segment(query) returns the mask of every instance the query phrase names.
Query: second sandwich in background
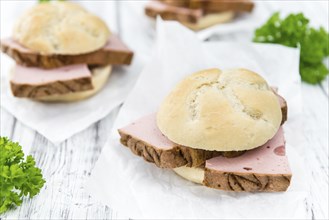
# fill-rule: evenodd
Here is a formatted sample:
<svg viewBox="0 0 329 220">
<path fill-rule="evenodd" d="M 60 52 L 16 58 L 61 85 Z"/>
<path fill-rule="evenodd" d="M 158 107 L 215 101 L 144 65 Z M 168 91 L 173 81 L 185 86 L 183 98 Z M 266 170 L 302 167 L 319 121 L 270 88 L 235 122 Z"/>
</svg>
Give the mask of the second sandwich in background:
<svg viewBox="0 0 329 220">
<path fill-rule="evenodd" d="M 161 104 L 158 112 L 145 116 L 129 125 L 119 129 L 122 144 L 130 148 L 133 153 L 139 156 L 161 168 L 171 168 L 179 175 L 189 180 L 213 188 L 229 191 L 287 191 L 292 176 L 287 158 L 285 154 L 285 143 L 283 131 L 281 126 L 287 118 L 287 105 L 284 99 L 276 93 L 275 89 L 271 88 L 261 76 L 249 70 L 243 69 L 233 69 L 224 71 L 217 69 L 209 69 L 190 75 L 177 84 Z"/>
<path fill-rule="evenodd" d="M 254 3 L 249 0 L 182 0 L 151 0 L 145 7 L 145 14 L 151 18 L 155 18 L 159 15 L 165 20 L 174 20 L 178 21 L 189 28 L 196 31 L 204 29 L 209 27 L 215 25 L 228 22 L 234 19 L 238 14 L 243 13 L 251 13 L 254 7 Z"/>
<path fill-rule="evenodd" d="M 100 91 L 107 81 L 112 69 L 112 65 L 128 65 L 132 62 L 133 53 L 116 35 L 111 32 L 105 22 L 100 18 L 92 14 L 76 3 L 60 1 L 49 2 L 37 4 L 21 16 L 16 23 L 13 32 L 13 36 L 9 38 L 1 40 L 1 50 L 15 60 L 16 64 L 12 69 L 10 76 L 10 83 L 12 92 L 14 96 L 36 100 L 45 101 L 75 101 L 87 98 L 95 94 Z"/>
</svg>

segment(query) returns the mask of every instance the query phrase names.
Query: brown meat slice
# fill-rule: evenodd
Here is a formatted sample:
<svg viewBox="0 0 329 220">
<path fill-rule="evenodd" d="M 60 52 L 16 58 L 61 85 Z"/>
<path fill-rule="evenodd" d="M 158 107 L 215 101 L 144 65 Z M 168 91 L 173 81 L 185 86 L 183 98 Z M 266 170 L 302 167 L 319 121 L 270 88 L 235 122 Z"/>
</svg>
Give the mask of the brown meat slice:
<svg viewBox="0 0 329 220">
<path fill-rule="evenodd" d="M 225 0 L 178 0 L 180 1 L 174 0 L 157 0 L 165 4 L 173 6 L 186 8 L 195 9 L 201 9 L 207 12 L 221 12 L 225 11 L 244 12 L 250 12 L 253 10 L 254 4 L 252 1 L 248 0 L 231 0 L 233 1 Z"/>
<path fill-rule="evenodd" d="M 14 96 L 18 97 L 39 98 L 44 96 L 65 94 L 73 92 L 84 91 L 93 89 L 92 80 L 92 76 L 91 72 L 85 64 L 75 65 L 67 66 L 59 68 L 47 70 L 33 67 L 27 67 L 16 65 L 12 70 L 10 82 L 12 92 Z"/>
<path fill-rule="evenodd" d="M 156 114 L 154 113 L 150 115 L 145 116 L 129 125 L 118 130 L 121 137 L 120 141 L 124 145 L 130 148 L 133 153 L 144 158 L 146 161 L 154 163 L 159 167 L 164 168 L 174 168 L 183 166 L 194 167 L 200 166 L 208 159 L 221 155 L 228 157 L 233 157 L 238 156 L 244 153 L 244 151 L 235 151 L 227 152 L 209 151 L 191 148 L 173 143 L 161 133 L 156 124 Z M 282 118 L 287 118 L 285 109 L 287 108 L 286 103 L 283 98 L 278 96 L 278 98 L 283 100 L 281 103 Z"/>
<path fill-rule="evenodd" d="M 206 159 L 221 155 L 232 156 L 243 154 L 243 152 L 221 152 L 200 150 L 178 145 L 172 142 L 161 133 L 156 124 L 156 114 L 154 113 L 144 117 L 125 127 L 118 130 L 121 137 L 120 141 L 124 145 L 130 148 L 133 153 L 144 158 L 146 161 L 154 163 L 159 167 L 164 168 L 173 168 L 183 166 L 185 165 L 190 167 L 198 166 L 204 163 Z"/>
<path fill-rule="evenodd" d="M 111 35 L 106 45 L 102 48 L 96 51 L 84 54 L 76 55 L 43 55 L 30 49 L 26 48 L 13 39 L 9 38 L 1 40 L 1 49 L 3 53 L 5 53 L 14 59 L 16 63 L 24 66 L 37 67 L 48 69 L 56 68 L 68 65 L 80 64 L 97 65 L 128 65 L 132 62 L 133 52 L 115 35 Z"/>
<path fill-rule="evenodd" d="M 189 8 L 190 4 L 190 0 L 178 0 L 180 1 L 174 0 L 157 0 L 168 5 L 176 6 L 178 7 L 182 7 Z"/>
<path fill-rule="evenodd" d="M 235 0 L 231 1 L 223 0 L 190 0 L 189 7 L 195 9 L 201 9 L 205 11 L 207 13 L 221 12 L 225 11 L 244 12 L 250 12 L 252 11 L 254 7 L 254 3 L 252 1 L 248 0 Z"/>
<path fill-rule="evenodd" d="M 267 191 L 271 192 L 286 191 L 290 184 L 291 176 L 292 176 L 287 158 L 285 154 L 285 142 L 282 128 L 280 128 L 276 135 L 264 145 L 258 148 L 248 151 L 244 154 L 238 157 L 233 158 L 217 157 L 207 160 L 205 166 L 205 171 L 203 183 L 206 186 L 213 188 L 229 191 L 245 191 L 249 192 L 254 191 Z"/>
<path fill-rule="evenodd" d="M 276 95 L 277 96 L 281 107 L 282 117 L 281 125 L 283 125 L 287 119 L 288 115 L 288 108 L 286 100 L 281 96 L 278 93 L 276 88 L 272 88 L 272 90 Z"/>
<path fill-rule="evenodd" d="M 181 22 L 196 23 L 197 23 L 199 19 L 203 16 L 203 11 L 200 9 L 191 9 L 182 7 L 178 7 L 173 5 L 166 4 L 159 1 L 151 0 L 145 7 L 145 14 L 150 17 L 154 18 L 158 15 L 160 15 L 162 19 L 167 20 L 176 20 Z"/>
</svg>

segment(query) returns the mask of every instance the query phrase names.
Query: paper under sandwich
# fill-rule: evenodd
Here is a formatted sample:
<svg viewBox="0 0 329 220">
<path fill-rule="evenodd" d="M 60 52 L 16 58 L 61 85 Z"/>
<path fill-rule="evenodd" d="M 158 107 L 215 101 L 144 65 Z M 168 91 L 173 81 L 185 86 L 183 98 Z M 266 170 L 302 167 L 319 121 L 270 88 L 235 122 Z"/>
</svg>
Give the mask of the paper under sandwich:
<svg viewBox="0 0 329 220">
<path fill-rule="evenodd" d="M 147 161 L 153 163 L 160 168 L 171 168 L 179 175 L 191 181 L 213 188 L 229 191 L 287 191 L 292 176 L 287 158 L 285 154 L 285 141 L 282 126 L 287 118 L 287 102 L 271 88 L 262 77 L 251 71 L 244 69 L 233 69 L 224 71 L 217 69 L 209 69 L 188 76 L 179 83 L 164 100 L 159 108 L 158 112 L 145 116 L 129 125 L 120 129 L 121 143 L 129 148 L 135 154 L 142 157 Z"/>
<path fill-rule="evenodd" d="M 105 22 L 98 17 L 90 13 L 79 5 L 71 2 L 55 1 L 54 2 L 38 4 L 33 7 L 19 18 L 14 28 L 12 38 L 1 39 L 1 50 L 10 56 L 16 61 L 16 65 L 12 69 L 10 77 L 10 83 L 13 96 L 45 101 L 74 101 L 83 99 L 91 96 L 97 93 L 105 84 L 111 72 L 111 65 L 129 65 L 132 59 L 133 53 L 115 34 L 111 33 Z"/>
<path fill-rule="evenodd" d="M 151 0 L 145 7 L 145 14 L 151 18 L 155 18 L 159 15 L 165 20 L 175 20 L 180 22 L 184 25 L 188 27 L 193 30 L 199 30 L 204 29 L 217 24 L 225 23 L 230 21 L 237 15 L 243 13 L 251 13 L 254 7 L 254 3 L 249 0 Z"/>
</svg>

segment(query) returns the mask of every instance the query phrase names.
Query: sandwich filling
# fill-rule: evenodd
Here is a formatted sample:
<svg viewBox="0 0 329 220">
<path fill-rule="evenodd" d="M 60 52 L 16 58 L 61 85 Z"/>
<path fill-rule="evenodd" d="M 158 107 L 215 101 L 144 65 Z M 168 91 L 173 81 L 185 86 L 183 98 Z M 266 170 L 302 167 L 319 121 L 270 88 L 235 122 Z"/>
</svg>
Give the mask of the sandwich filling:
<svg viewBox="0 0 329 220">
<path fill-rule="evenodd" d="M 52 95 L 59 94 L 63 94 L 80 91 L 84 91 L 93 89 L 92 80 L 92 75 L 90 70 L 86 64 L 80 64 L 76 65 L 67 66 L 59 68 L 47 70 L 34 67 L 26 67 L 19 65 L 17 65 L 13 68 L 11 76 L 10 83 L 13 95 L 19 97 L 24 97 L 35 98 Z"/>
<path fill-rule="evenodd" d="M 1 47 L 2 51 L 10 56 L 15 60 L 17 64 L 12 70 L 10 82 L 12 92 L 15 97 L 23 97 L 47 101 L 67 101 L 75 98 L 79 100 L 84 97 L 89 97 L 97 91 L 104 85 L 110 73 L 111 69 L 106 66 L 113 65 L 130 64 L 132 59 L 133 53 L 117 36 L 111 35 L 104 47 L 96 51 L 85 54 L 75 55 L 47 55 L 39 53 L 23 46 L 12 38 L 8 38 L 1 41 Z M 100 70 L 96 80 L 94 72 L 95 67 Z M 66 97 L 69 93 L 71 97 Z"/>
<path fill-rule="evenodd" d="M 128 147 L 135 154 L 142 157 L 147 161 L 153 163 L 157 166 L 163 168 L 174 168 L 183 166 L 196 167 L 204 164 L 206 160 L 221 155 L 225 157 L 234 157 L 242 155 L 245 151 L 211 151 L 191 148 L 186 146 L 179 145 L 171 141 L 161 133 L 156 123 L 156 114 L 154 113 L 143 117 L 136 121 L 118 130 L 121 137 L 120 141 L 123 145 Z M 282 118 L 281 126 L 287 118 L 287 104 L 283 97 L 276 94 L 279 100 L 281 106 Z"/>
<path fill-rule="evenodd" d="M 73 101 L 87 98 L 99 91 L 104 86 L 111 71 L 111 66 L 103 66 L 99 67 L 95 66 L 88 66 L 85 64 L 79 64 L 77 65 L 72 65 L 49 70 L 32 67 L 26 67 L 19 65 L 14 66 L 11 73 L 10 80 L 11 89 L 14 96 L 19 97 L 23 97 L 45 101 Z"/>
<path fill-rule="evenodd" d="M 173 0 L 157 0 L 159 1 L 168 5 L 169 5 L 186 8 L 195 9 L 201 9 L 205 11 L 216 11 L 214 12 L 226 11 L 231 10 L 229 11 L 244 12 L 251 12 L 254 6 L 254 4 L 249 0 L 237 0 L 231 1 L 209 0 L 179 0 L 181 1 Z"/>
<path fill-rule="evenodd" d="M 183 166 L 198 166 L 204 163 L 206 159 L 225 154 L 225 155 L 230 156 L 239 155 L 244 152 L 229 152 L 207 151 L 200 149 L 194 149 L 176 144 L 163 135 L 156 125 L 156 113 L 146 116 L 123 128 L 119 129 L 119 133 L 121 136 L 120 140 L 122 144 L 130 148 L 133 153 L 144 158 L 146 161 L 154 163 L 159 167 L 164 168 L 173 168 Z"/>
<path fill-rule="evenodd" d="M 176 20 L 180 22 L 186 26 L 194 30 L 200 30 L 219 23 L 223 23 L 229 21 L 234 17 L 235 13 L 242 12 L 251 12 L 254 6 L 252 2 L 247 0 L 233 1 L 199 0 L 178 1 L 164 0 L 152 0 L 146 5 L 145 10 L 145 14 L 155 19 L 158 14 L 165 20 Z"/>
<path fill-rule="evenodd" d="M 175 168 L 174 171 L 179 175 L 191 181 L 213 188 L 229 191 L 285 191 L 290 184 L 291 176 L 292 176 L 287 156 L 285 154 L 285 142 L 282 128 L 280 128 L 276 135 L 270 140 L 260 147 L 249 151 L 242 155 L 234 158 L 226 158 L 221 156 L 212 158 L 207 160 L 204 167 L 193 168 L 183 167 Z"/>
<path fill-rule="evenodd" d="M 131 62 L 133 56 L 133 52 L 115 35 L 111 35 L 108 40 L 106 44 L 100 49 L 95 51 L 83 54 L 73 55 L 61 55 L 57 54 L 45 55 L 32 50 L 25 47 L 16 41 L 12 38 L 8 38 L 1 41 L 1 51 L 11 56 L 15 60 L 17 64 L 33 67 L 38 67 L 46 69 L 56 68 L 68 65 L 82 64 L 95 65 L 129 65 Z"/>
</svg>

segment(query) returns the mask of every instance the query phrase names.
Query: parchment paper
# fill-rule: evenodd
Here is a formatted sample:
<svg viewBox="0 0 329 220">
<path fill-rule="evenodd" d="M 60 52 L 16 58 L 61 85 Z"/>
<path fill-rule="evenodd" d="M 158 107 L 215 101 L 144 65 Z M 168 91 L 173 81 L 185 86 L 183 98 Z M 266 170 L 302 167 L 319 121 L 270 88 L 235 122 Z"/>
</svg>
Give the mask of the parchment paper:
<svg viewBox="0 0 329 220">
<path fill-rule="evenodd" d="M 299 61 L 299 50 L 275 45 L 244 43 L 227 43 L 223 42 L 207 43 L 201 43 L 194 33 L 175 22 L 163 22 L 158 19 L 157 30 L 157 42 L 152 61 L 146 66 L 132 91 L 128 97 L 120 112 L 110 137 L 93 171 L 86 188 L 92 196 L 112 208 L 131 218 L 167 219 L 172 218 L 190 219 L 201 218 L 251 218 L 272 219 L 276 218 L 289 219 L 294 218 L 303 219 L 309 216 L 305 210 L 305 199 L 308 195 L 307 170 L 300 155 L 303 148 L 301 120 L 301 102 L 300 79 L 298 71 Z M 156 111 L 160 103 L 177 82 L 187 75 L 202 69 L 217 67 L 223 69 L 239 67 L 247 68 L 263 75 L 271 85 L 279 87 L 279 93 L 286 98 L 289 108 L 289 120 L 284 126 L 287 142 L 287 151 L 293 174 L 292 183 L 287 192 L 281 193 L 239 193 L 225 192 L 200 186 L 185 180 L 175 175 L 170 169 L 160 169 L 136 156 L 128 149 L 120 144 L 116 129 L 121 127 L 146 114 Z"/>
</svg>

